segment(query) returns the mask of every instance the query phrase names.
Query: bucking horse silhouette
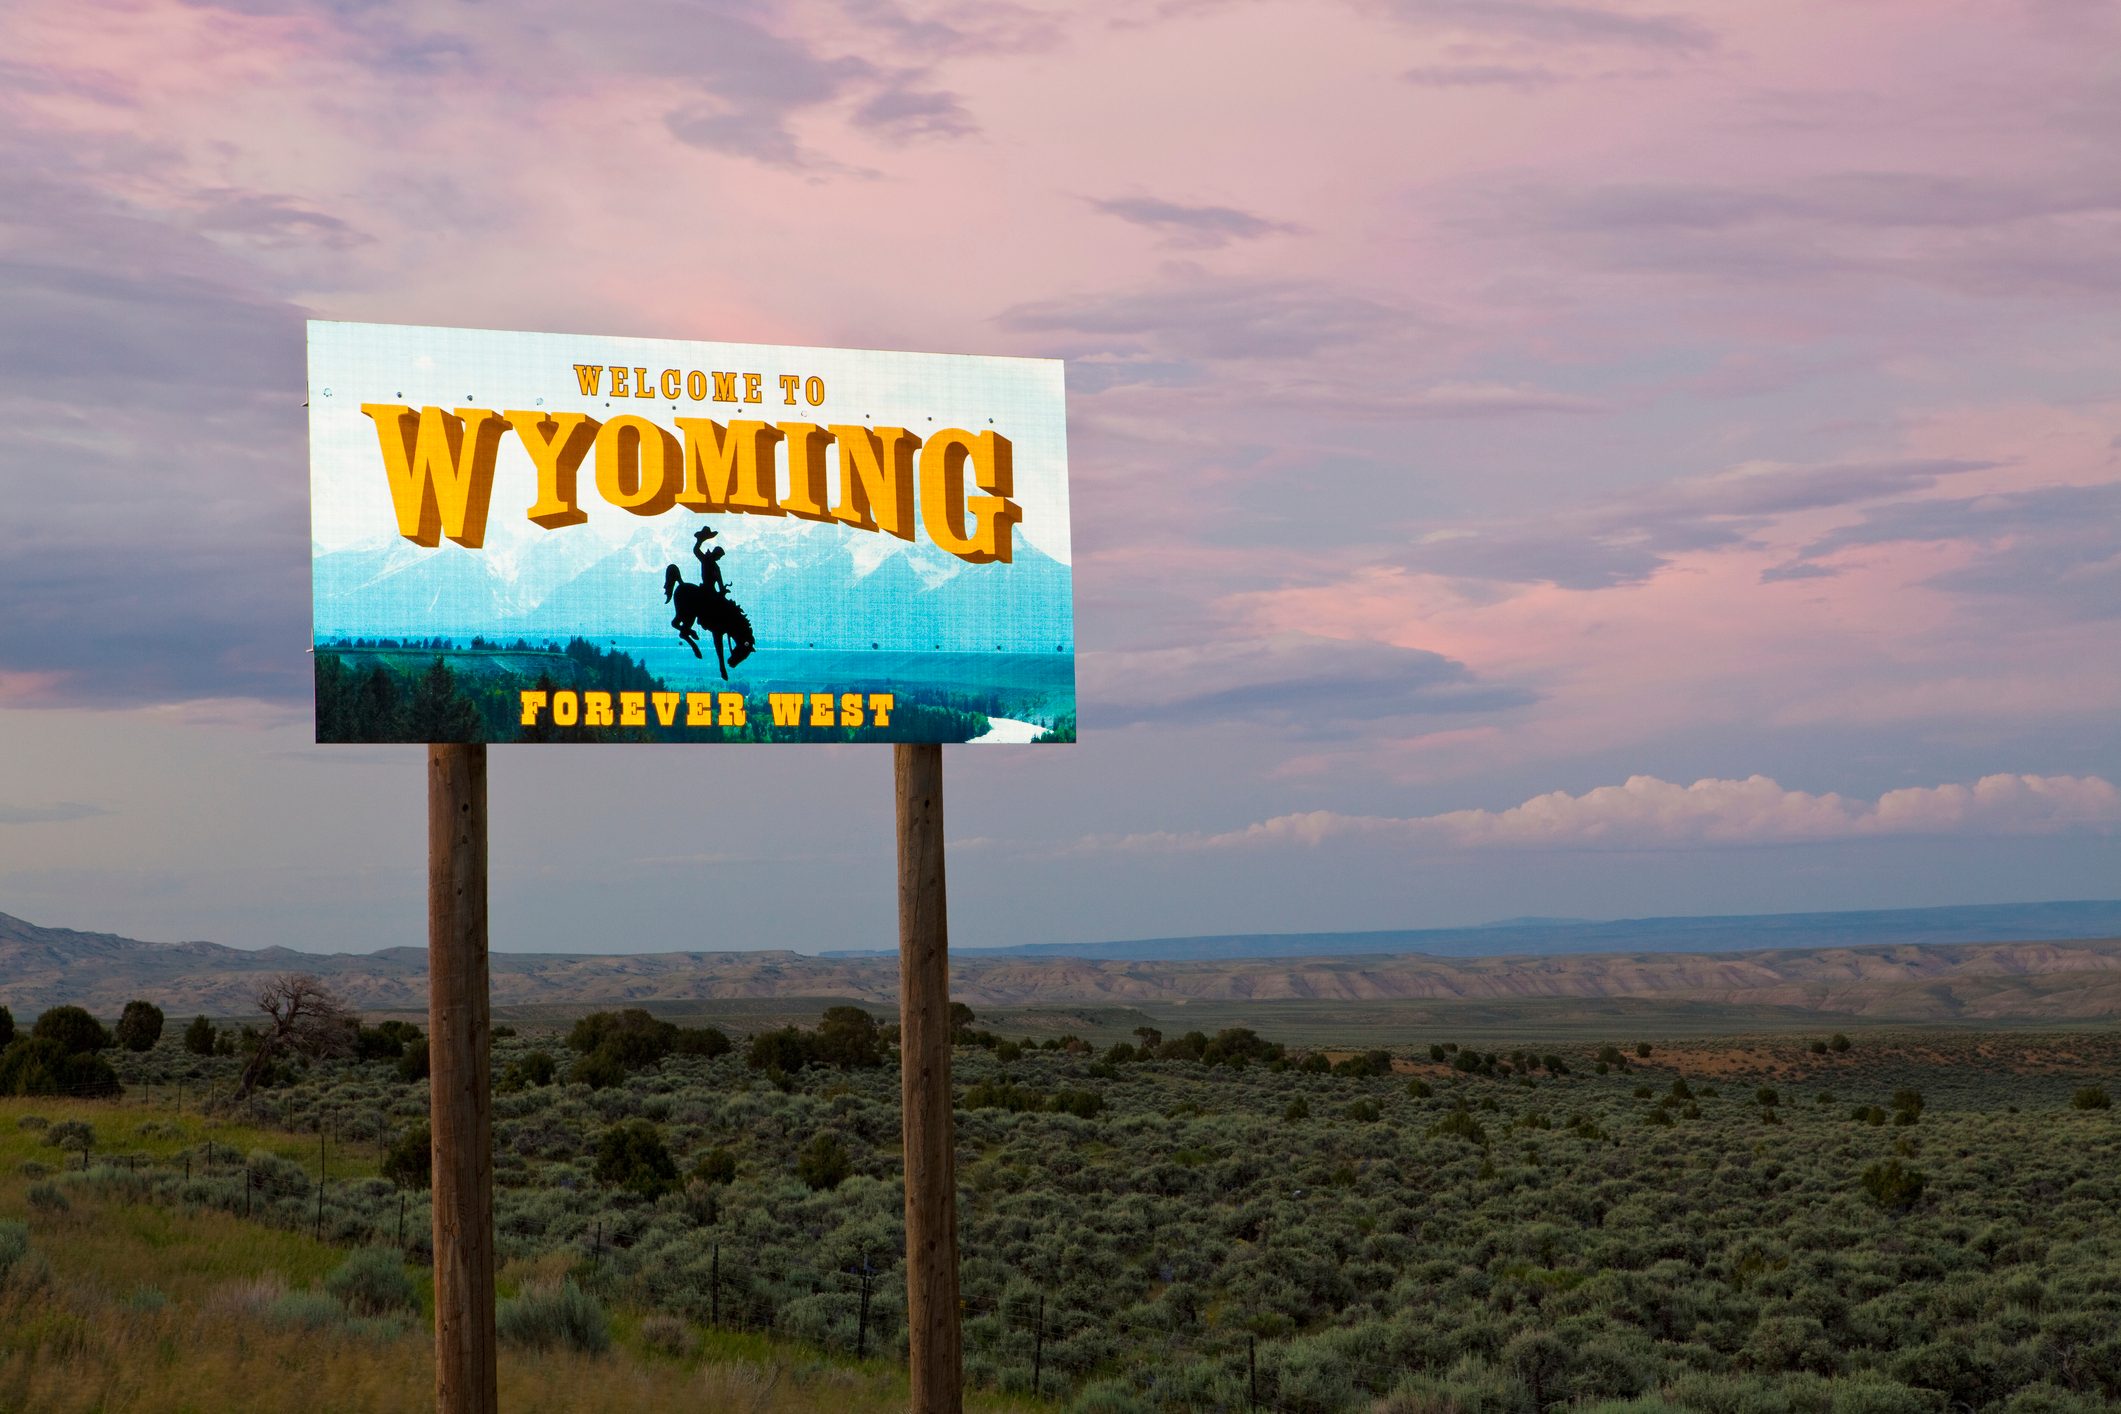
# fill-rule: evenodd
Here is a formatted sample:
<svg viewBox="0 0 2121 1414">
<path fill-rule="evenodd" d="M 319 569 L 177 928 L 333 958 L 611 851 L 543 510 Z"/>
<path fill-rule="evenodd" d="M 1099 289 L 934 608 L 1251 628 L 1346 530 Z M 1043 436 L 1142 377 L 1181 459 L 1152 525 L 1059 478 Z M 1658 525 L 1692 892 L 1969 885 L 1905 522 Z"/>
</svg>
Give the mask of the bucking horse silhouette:
<svg viewBox="0 0 2121 1414">
<path fill-rule="evenodd" d="M 705 629 L 713 638 L 722 679 L 727 680 L 730 668 L 741 664 L 755 649 L 752 626 L 740 605 L 730 598 L 717 563 L 726 552 L 720 547 L 707 548 L 705 542 L 716 537 L 712 528 L 702 527 L 695 537 L 693 552 L 701 566 L 701 584 L 687 582 L 676 564 L 667 565 L 664 581 L 665 600 L 675 610 L 671 624 L 697 657 L 703 657 L 697 629 Z M 732 649 L 725 654 L 725 638 Z"/>
</svg>

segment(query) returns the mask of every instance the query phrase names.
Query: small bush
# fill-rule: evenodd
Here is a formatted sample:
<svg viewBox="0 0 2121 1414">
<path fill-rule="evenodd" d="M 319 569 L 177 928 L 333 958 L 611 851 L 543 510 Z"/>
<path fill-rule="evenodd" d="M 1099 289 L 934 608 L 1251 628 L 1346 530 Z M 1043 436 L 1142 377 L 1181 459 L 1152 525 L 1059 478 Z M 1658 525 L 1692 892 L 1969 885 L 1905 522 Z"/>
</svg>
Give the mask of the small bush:
<svg viewBox="0 0 2121 1414">
<path fill-rule="evenodd" d="M 42 1142 L 49 1146 L 86 1153 L 94 1148 L 95 1138 L 93 1127 L 86 1122 L 69 1120 L 49 1127 Z"/>
<path fill-rule="evenodd" d="M 0 1283 L 4 1283 L 9 1273 L 29 1252 L 29 1237 L 26 1223 L 16 1220 L 0 1220 Z"/>
<path fill-rule="evenodd" d="M 312 1331 L 328 1329 L 343 1323 L 346 1313 L 340 1303 L 324 1293 L 312 1291 L 296 1291 L 279 1296 L 265 1309 L 264 1316 L 269 1323 L 284 1328 Z"/>
<path fill-rule="evenodd" d="M 541 1350 L 568 1349 L 587 1354 L 602 1354 L 611 1344 L 610 1319 L 603 1305 L 568 1278 L 556 1286 L 544 1284 L 530 1286 L 514 1299 L 501 1302 L 496 1313 L 497 1336 L 511 1344 Z"/>
<path fill-rule="evenodd" d="M 424 1190 L 430 1186 L 432 1175 L 432 1143 L 430 1126 L 424 1122 L 406 1130 L 392 1142 L 381 1163 L 381 1175 L 402 1188 Z"/>
<path fill-rule="evenodd" d="M 49 1181 L 33 1182 L 28 1188 L 26 1197 L 31 1208 L 49 1215 L 65 1214 L 71 1210 L 71 1203 L 57 1184 Z"/>
<path fill-rule="evenodd" d="M 1416 1078 L 1409 1081 L 1406 1087 L 1406 1093 L 1410 1098 L 1419 1099 L 1431 1098 L 1434 1094 L 1433 1088 L 1424 1080 Z"/>
<path fill-rule="evenodd" d="M 2101 1086 L 2093 1085 L 2079 1088 L 2072 1094 L 2071 1105 L 2078 1110 L 2109 1110 L 2112 1103 L 2109 1093 Z"/>
<path fill-rule="evenodd" d="M 813 1191 L 825 1191 L 835 1188 L 852 1174 L 852 1160 L 844 1145 L 830 1133 L 819 1133 L 799 1153 L 796 1168 L 797 1176 Z"/>
<path fill-rule="evenodd" d="M 643 1346 L 652 1352 L 672 1358 L 681 1359 L 689 1357 L 697 1347 L 697 1341 L 689 1324 L 680 1318 L 666 1314 L 655 1314 L 645 1317 L 640 1326 L 640 1337 Z"/>
<path fill-rule="evenodd" d="M 1484 1146 L 1487 1142 L 1486 1132 L 1470 1112 L 1463 1110 L 1453 1110 L 1431 1126 L 1428 1132 L 1431 1137 L 1456 1138 Z"/>
<path fill-rule="evenodd" d="M 693 1178 L 709 1184 L 727 1184 L 733 1182 L 737 1175 L 738 1167 L 736 1156 L 726 1148 L 718 1148 L 709 1151 L 699 1159 L 692 1173 Z"/>
<path fill-rule="evenodd" d="M 359 1316 L 375 1316 L 416 1309 L 416 1289 L 396 1249 L 371 1247 L 352 1251 L 325 1280 L 325 1290 L 341 1301 L 352 1314 Z"/>
<path fill-rule="evenodd" d="M 607 1129 L 598 1141 L 594 1173 L 600 1183 L 611 1185 L 650 1200 L 679 1186 L 679 1177 L 675 1161 L 668 1151 L 658 1127 L 646 1120 L 631 1120 Z"/>
<path fill-rule="evenodd" d="M 1920 1198 L 1926 1186 L 1926 1176 L 1919 1171 L 1906 1167 L 1897 1157 L 1868 1167 L 1861 1176 L 1861 1187 L 1873 1203 L 1886 1211 L 1901 1212 L 1911 1209 Z"/>
</svg>

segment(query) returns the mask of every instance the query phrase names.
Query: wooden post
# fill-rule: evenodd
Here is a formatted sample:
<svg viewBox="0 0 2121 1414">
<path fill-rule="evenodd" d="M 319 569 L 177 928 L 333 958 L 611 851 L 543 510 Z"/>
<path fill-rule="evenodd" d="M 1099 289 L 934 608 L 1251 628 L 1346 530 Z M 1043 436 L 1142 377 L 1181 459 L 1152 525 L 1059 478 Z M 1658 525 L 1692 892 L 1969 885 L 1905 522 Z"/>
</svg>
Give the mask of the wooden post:
<svg viewBox="0 0 2121 1414">
<path fill-rule="evenodd" d="M 894 747 L 899 883 L 902 1095 L 910 1405 L 913 1414 L 962 1414 L 962 1382 L 948 971 L 941 747 L 934 744 L 899 744 Z"/>
<path fill-rule="evenodd" d="M 428 755 L 430 1039 L 433 1243 L 436 1325 L 435 1393 L 437 1414 L 497 1414 L 490 1090 L 490 1009 L 488 964 L 486 747 L 482 744 L 434 744 Z"/>
</svg>

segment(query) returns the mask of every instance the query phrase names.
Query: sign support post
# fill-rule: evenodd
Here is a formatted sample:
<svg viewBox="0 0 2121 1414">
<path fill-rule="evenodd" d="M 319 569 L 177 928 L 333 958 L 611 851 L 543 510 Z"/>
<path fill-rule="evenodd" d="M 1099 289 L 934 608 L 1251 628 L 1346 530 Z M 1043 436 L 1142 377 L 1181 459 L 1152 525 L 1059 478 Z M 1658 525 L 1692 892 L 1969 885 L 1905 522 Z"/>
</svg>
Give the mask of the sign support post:
<svg viewBox="0 0 2121 1414">
<path fill-rule="evenodd" d="M 430 1045 L 433 1231 L 435 1298 L 435 1395 L 437 1414 L 497 1414 L 497 1391 L 492 1184 L 487 871 L 487 762 L 484 744 L 431 744 L 428 748 Z"/>
<path fill-rule="evenodd" d="M 960 1414 L 963 1404 L 947 936 L 941 746 L 934 744 L 894 745 L 899 892 L 902 1108 L 911 1414 Z"/>
</svg>

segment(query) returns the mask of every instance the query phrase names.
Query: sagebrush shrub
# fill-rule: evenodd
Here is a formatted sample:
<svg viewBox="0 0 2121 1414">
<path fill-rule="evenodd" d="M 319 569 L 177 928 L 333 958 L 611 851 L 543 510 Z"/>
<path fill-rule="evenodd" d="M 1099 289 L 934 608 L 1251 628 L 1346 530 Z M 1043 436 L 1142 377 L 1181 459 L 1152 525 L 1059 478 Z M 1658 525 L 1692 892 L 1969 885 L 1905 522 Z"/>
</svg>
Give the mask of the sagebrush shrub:
<svg viewBox="0 0 2121 1414">
<path fill-rule="evenodd" d="M 417 1302 L 416 1289 L 398 1252 L 392 1248 L 370 1247 L 352 1251 L 325 1280 L 325 1290 L 342 1302 L 356 1316 L 374 1316 L 415 1309 Z"/>
<path fill-rule="evenodd" d="M 601 1302 L 567 1278 L 557 1285 L 541 1284 L 527 1287 L 518 1297 L 500 1303 L 495 1319 L 499 1338 L 517 1345 L 541 1350 L 568 1349 L 587 1354 L 602 1354 L 611 1344 L 609 1316 Z"/>
</svg>

